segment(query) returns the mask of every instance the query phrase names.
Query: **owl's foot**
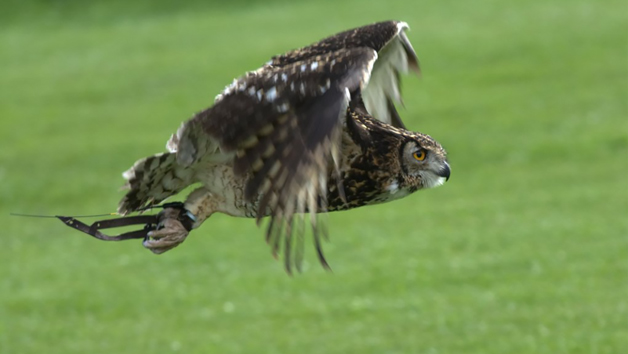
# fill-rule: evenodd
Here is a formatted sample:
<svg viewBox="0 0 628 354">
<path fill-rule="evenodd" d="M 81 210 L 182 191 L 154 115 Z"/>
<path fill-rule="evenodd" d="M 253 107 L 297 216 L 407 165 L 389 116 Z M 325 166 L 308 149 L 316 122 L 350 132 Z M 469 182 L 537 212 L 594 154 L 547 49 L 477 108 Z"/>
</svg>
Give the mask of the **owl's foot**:
<svg viewBox="0 0 628 354">
<path fill-rule="evenodd" d="M 186 239 L 192 227 L 193 217 L 189 212 L 180 205 L 172 203 L 175 206 L 166 208 L 158 214 L 158 222 L 157 229 L 149 232 L 143 242 L 143 246 L 156 254 L 161 254 L 177 246 Z"/>
</svg>

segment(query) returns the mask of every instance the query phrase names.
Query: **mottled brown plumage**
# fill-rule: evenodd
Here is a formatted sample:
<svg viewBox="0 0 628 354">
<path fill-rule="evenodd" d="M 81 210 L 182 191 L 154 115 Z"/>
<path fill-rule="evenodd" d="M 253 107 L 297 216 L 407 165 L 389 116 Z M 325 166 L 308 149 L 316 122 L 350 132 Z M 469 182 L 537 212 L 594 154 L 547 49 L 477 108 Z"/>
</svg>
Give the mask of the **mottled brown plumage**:
<svg viewBox="0 0 628 354">
<path fill-rule="evenodd" d="M 316 213 L 341 210 L 398 199 L 420 189 L 440 185 L 450 176 L 444 148 L 427 135 L 406 130 L 393 104 L 400 101 L 399 74 L 412 70 L 418 72 L 418 60 L 404 32 L 408 28 L 404 22 L 388 21 L 343 32 L 308 46 L 274 57 L 264 66 L 237 79 L 217 97 L 213 106 L 199 113 L 183 124 L 166 145 L 171 152 L 141 159 L 125 174 L 130 190 L 120 204 L 118 212 L 127 213 L 158 203 L 195 182 L 203 185 L 188 197 L 185 206 L 194 217 L 194 229 L 215 212 L 260 219 L 266 216 L 270 217 L 266 235 L 274 254 L 278 253 L 282 243 L 288 272 L 293 261 L 298 267 L 301 263 L 304 215 L 308 213 L 319 258 L 326 266 L 320 245 L 320 235 L 326 233 L 316 219 Z M 178 226 L 176 218 L 163 216 L 164 228 L 150 233 L 144 245 L 157 254 L 175 247 L 187 237 L 187 229 Z M 294 258 L 291 253 L 295 237 L 297 246 Z"/>
</svg>

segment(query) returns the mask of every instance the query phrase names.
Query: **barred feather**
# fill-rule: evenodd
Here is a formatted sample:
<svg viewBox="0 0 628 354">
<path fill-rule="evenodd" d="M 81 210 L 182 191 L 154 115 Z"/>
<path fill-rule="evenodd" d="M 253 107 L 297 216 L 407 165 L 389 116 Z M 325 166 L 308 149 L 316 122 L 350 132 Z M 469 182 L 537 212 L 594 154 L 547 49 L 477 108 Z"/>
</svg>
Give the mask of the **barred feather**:
<svg viewBox="0 0 628 354">
<path fill-rule="evenodd" d="M 368 81 L 368 75 L 377 56 L 376 52 L 369 48 L 353 48 L 311 57 L 282 66 L 248 74 L 238 80 L 218 97 L 213 107 L 195 118 L 195 124 L 201 124 L 209 136 L 218 141 L 223 152 L 235 151 L 234 172 L 240 175 L 249 175 L 244 194 L 246 200 L 257 203 L 257 220 L 269 214 L 272 219 L 267 231 L 267 237 L 275 255 L 279 248 L 278 238 L 284 237 L 284 249 L 289 261 L 294 218 L 298 209 L 313 214 L 325 209 L 326 201 L 328 167 L 339 168 L 339 151 L 340 137 L 351 92 L 361 89 Z M 314 230 L 316 220 L 312 219 Z"/>
<path fill-rule="evenodd" d="M 193 182 L 194 174 L 192 169 L 178 165 L 176 161 L 176 155 L 172 153 L 161 153 L 138 160 L 130 169 L 123 173 L 123 177 L 128 181 L 124 187 L 129 190 L 118 206 L 118 212 L 121 214 L 126 214 L 148 206 L 155 205 L 169 197 L 179 192 Z"/>
</svg>

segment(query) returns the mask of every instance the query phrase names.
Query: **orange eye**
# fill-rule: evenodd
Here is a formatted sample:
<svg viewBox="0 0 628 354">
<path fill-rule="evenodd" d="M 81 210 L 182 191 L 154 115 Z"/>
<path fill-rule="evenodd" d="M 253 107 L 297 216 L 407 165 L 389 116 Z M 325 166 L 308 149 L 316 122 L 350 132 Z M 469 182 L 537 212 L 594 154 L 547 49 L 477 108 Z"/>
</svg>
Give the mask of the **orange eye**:
<svg viewBox="0 0 628 354">
<path fill-rule="evenodd" d="M 425 150 L 420 150 L 414 153 L 413 152 L 413 156 L 416 160 L 420 161 L 423 161 L 425 159 L 426 155 L 426 154 Z"/>
</svg>

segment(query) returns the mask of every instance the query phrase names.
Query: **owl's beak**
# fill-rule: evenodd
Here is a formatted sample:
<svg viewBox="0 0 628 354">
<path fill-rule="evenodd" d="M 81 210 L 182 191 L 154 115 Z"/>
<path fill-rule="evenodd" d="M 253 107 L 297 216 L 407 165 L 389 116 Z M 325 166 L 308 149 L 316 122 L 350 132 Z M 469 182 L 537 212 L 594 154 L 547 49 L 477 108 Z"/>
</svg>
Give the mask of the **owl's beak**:
<svg viewBox="0 0 628 354">
<path fill-rule="evenodd" d="M 443 177 L 448 181 L 451 172 L 449 164 L 446 161 L 443 166 L 438 173 L 439 177 Z"/>
</svg>

